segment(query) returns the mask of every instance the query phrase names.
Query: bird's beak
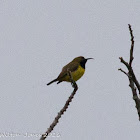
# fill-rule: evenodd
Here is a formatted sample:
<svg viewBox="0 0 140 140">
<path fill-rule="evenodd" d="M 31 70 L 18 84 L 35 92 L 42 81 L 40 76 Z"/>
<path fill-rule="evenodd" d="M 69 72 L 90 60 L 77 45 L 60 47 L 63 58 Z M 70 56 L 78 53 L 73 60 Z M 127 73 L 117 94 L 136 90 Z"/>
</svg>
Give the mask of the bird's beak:
<svg viewBox="0 0 140 140">
<path fill-rule="evenodd" d="M 93 59 L 95 58 L 88 58 L 85 60 Z"/>
</svg>

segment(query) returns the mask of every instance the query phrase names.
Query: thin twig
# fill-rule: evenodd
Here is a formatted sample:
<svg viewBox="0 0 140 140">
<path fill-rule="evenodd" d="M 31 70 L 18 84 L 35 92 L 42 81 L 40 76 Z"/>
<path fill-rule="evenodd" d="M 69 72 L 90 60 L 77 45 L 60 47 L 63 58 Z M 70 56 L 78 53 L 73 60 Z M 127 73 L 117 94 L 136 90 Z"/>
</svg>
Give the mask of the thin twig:
<svg viewBox="0 0 140 140">
<path fill-rule="evenodd" d="M 133 65 L 132 64 L 133 58 L 134 60 L 133 54 L 134 46 L 134 42 L 133 29 L 132 31 L 131 26 L 132 25 L 128 24 L 131 38 L 131 44 L 130 55 L 129 66 Z"/>
<path fill-rule="evenodd" d="M 130 77 L 129 74 L 120 68 L 118 70 L 120 71 L 129 77 Z"/>
<path fill-rule="evenodd" d="M 129 64 L 121 57 L 119 57 L 120 61 L 128 68 L 129 68 Z"/>
<path fill-rule="evenodd" d="M 71 71 L 68 70 L 68 74 L 70 78 L 72 85 L 74 89 L 72 93 L 66 102 L 63 108 L 59 111 L 57 116 L 56 116 L 54 120 L 48 129 L 45 133 L 45 134 L 42 135 L 40 139 L 41 140 L 45 140 L 49 134 L 50 132 L 51 134 L 51 132 L 57 124 L 59 121 L 59 120 L 67 109 L 70 103 L 74 97 L 74 94 L 75 96 L 77 89 L 78 91 L 78 87 L 76 83 L 73 79 L 72 74 L 71 76 Z"/>
</svg>

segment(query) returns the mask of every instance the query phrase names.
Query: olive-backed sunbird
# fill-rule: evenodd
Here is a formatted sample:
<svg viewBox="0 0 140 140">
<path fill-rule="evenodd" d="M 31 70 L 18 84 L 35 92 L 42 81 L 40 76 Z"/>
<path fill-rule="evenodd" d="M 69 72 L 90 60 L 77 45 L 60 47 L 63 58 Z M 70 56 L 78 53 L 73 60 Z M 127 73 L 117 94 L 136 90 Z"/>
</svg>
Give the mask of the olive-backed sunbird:
<svg viewBox="0 0 140 140">
<path fill-rule="evenodd" d="M 87 58 L 87 59 L 82 56 L 80 56 L 75 58 L 72 60 L 72 61 L 62 68 L 62 70 L 58 77 L 47 84 L 48 85 L 52 84 L 54 82 L 58 81 L 57 84 L 59 84 L 59 83 L 64 81 L 71 82 L 70 78 L 68 74 L 68 70 L 70 71 L 73 79 L 75 81 L 79 80 L 83 75 L 85 71 L 85 65 L 87 61 L 87 60 L 92 59 L 94 58 Z"/>
</svg>

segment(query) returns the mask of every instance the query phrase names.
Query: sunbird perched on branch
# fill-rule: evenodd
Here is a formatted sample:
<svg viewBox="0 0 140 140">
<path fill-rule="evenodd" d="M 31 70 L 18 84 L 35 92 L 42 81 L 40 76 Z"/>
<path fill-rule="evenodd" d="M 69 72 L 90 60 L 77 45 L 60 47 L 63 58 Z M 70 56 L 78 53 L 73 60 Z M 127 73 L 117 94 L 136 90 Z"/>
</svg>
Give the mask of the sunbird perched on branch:
<svg viewBox="0 0 140 140">
<path fill-rule="evenodd" d="M 83 75 L 85 71 L 85 65 L 87 61 L 87 60 L 92 59 L 94 58 L 84 58 L 83 56 L 79 56 L 79 57 L 74 58 L 72 61 L 65 66 L 63 68 L 61 72 L 58 77 L 47 84 L 48 85 L 52 84 L 54 82 L 58 81 L 57 84 L 59 84 L 59 83 L 64 81 L 71 82 L 70 78 L 68 74 L 68 71 L 70 71 L 73 79 L 75 81 L 79 80 Z"/>
</svg>

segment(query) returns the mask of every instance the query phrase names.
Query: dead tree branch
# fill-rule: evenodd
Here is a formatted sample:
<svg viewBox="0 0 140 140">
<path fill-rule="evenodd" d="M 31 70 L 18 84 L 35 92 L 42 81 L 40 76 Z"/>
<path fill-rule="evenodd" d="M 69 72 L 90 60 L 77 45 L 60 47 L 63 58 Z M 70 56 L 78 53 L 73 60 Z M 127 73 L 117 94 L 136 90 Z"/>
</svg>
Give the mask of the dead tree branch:
<svg viewBox="0 0 140 140">
<path fill-rule="evenodd" d="M 73 99 L 75 94 L 76 94 L 77 89 L 78 91 L 78 87 L 76 83 L 73 79 L 72 74 L 71 76 L 71 71 L 68 70 L 68 74 L 70 78 L 72 86 L 74 89 L 70 96 L 66 102 L 63 108 L 60 110 L 52 123 L 45 133 L 45 134 L 42 135 L 40 139 L 41 140 L 45 140 L 49 134 L 50 132 L 51 134 L 51 132 L 57 124 L 59 121 L 59 120 L 67 109 L 70 103 L 71 101 L 72 103 L 72 99 Z"/>
<path fill-rule="evenodd" d="M 134 46 L 134 40 L 133 31 L 130 24 L 128 24 L 129 29 L 131 38 L 131 42 L 130 55 L 129 62 L 127 62 L 121 57 L 119 58 L 121 62 L 122 63 L 127 67 L 128 71 L 129 72 L 126 72 L 120 68 L 121 69 L 117 69 L 119 70 L 125 74 L 125 76 L 126 74 L 129 80 L 129 85 L 132 91 L 134 102 L 135 100 L 136 108 L 138 113 L 139 119 L 140 121 L 140 98 L 138 97 L 137 90 L 138 88 L 139 94 L 140 96 L 140 85 L 136 77 L 132 67 L 132 63 L 134 58 L 133 56 Z"/>
</svg>

